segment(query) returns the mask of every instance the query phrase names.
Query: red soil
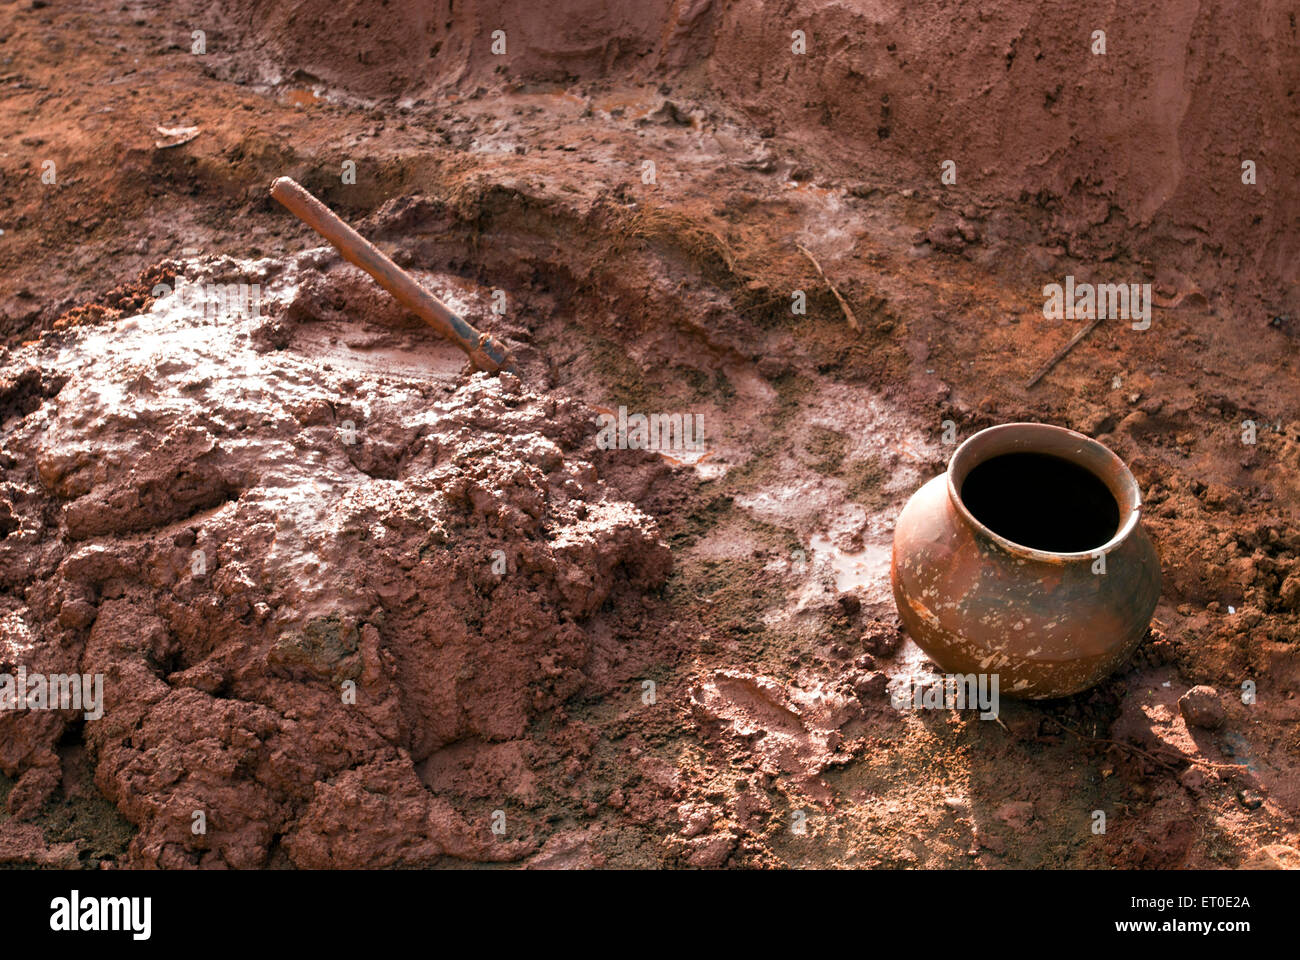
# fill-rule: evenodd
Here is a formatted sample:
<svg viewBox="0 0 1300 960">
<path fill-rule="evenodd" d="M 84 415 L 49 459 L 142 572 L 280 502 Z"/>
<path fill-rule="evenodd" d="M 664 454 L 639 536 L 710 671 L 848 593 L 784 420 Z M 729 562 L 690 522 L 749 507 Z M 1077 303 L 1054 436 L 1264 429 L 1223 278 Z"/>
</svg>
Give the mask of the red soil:
<svg viewBox="0 0 1300 960">
<path fill-rule="evenodd" d="M 503 860 L 538 866 L 1278 866 L 1294 864 L 1300 801 L 1300 510 L 1300 382 L 1296 380 L 1297 144 L 1295 23 L 1281 8 L 1245 20 L 1226 4 L 1095 6 L 771 3 L 566 4 L 559 13 L 528 4 L 268 3 L 235 0 L 152 12 L 110 4 L 0 10 L 0 229 L 0 638 L 0 667 L 104 672 L 106 717 L 32 711 L 0 715 L 0 861 L 27 864 L 388 866 Z M 1089 693 L 1051 704 L 1004 704 L 999 723 L 891 708 L 887 689 L 929 668 L 896 627 L 887 573 L 892 521 L 911 492 L 947 462 L 947 438 L 1011 419 L 1052 421 L 1099 437 L 1133 467 L 1164 568 L 1164 598 L 1133 663 Z M 522 380 L 469 377 L 460 358 L 265 198 L 279 174 L 311 187 L 520 358 Z M 1154 283 L 1158 303 L 1149 332 L 1105 322 L 1034 389 L 1022 383 L 1075 329 L 1042 319 L 1042 286 L 1065 278 Z M 698 469 L 594 445 L 596 407 L 704 414 L 711 454 Z M 227 322 L 152 294 L 175 280 L 265 284 L 265 317 Z M 156 148 L 157 125 L 201 127 L 185 146 Z M 855 313 L 856 329 L 795 242 L 813 255 Z M 790 54 L 794 29 L 807 31 L 809 54 Z M 191 30 L 206 30 L 207 54 L 191 55 Z M 1257 161 L 1258 184 L 1241 183 L 1241 160 Z M 507 54 L 490 54 L 492 30 L 507 31 Z M 1094 29 L 1107 30 L 1107 54 L 1089 52 Z M 807 293 L 808 314 L 791 314 L 792 291 Z"/>
</svg>

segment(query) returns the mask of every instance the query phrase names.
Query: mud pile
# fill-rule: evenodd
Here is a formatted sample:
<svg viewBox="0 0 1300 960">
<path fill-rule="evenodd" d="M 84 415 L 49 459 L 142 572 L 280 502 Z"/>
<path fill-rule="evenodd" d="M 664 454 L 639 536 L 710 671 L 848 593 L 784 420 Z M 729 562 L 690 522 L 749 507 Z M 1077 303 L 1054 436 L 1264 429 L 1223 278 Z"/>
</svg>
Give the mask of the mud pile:
<svg viewBox="0 0 1300 960">
<path fill-rule="evenodd" d="M 0 771 L 18 778 L 7 803 L 15 817 L 33 816 L 60 785 L 62 747 L 84 739 L 97 787 L 138 829 L 127 858 L 135 866 L 259 866 L 276 854 L 301 867 L 376 867 L 427 863 L 442 855 L 482 860 L 518 858 L 529 850 L 526 838 L 499 842 L 490 829 L 491 803 L 469 818 L 421 779 L 421 765 L 438 750 L 519 740 L 533 719 L 588 685 L 593 646 L 584 624 L 602 605 L 662 583 L 671 562 L 652 521 L 606 488 L 580 450 L 591 442 L 592 418 L 580 404 L 534 395 L 514 379 L 456 376 L 442 382 L 403 372 L 366 376 L 299 347 L 294 325 L 311 323 L 302 305 L 285 307 L 303 277 L 277 278 L 279 266 L 263 260 L 237 269 L 287 291 L 270 318 L 214 318 L 173 296 L 113 325 L 59 330 L 3 357 L 0 379 L 3 538 L 0 542 L 0 673 L 103 674 L 103 717 L 89 720 L 75 710 L 11 710 L 0 713 Z"/>
<path fill-rule="evenodd" d="M 1234 4 L 1184 1 L 1166 9 L 1132 1 L 1044 7 L 1030 0 L 874 4 L 864 8 L 821 0 L 720 4 L 710 1 L 605 4 L 584 0 L 543 7 L 517 0 L 478 0 L 454 4 L 310 0 L 290 8 L 264 0 L 225 0 L 220 6 L 230 41 L 213 47 L 238 50 L 223 66 L 241 78 L 319 83 L 360 96 L 435 103 L 453 90 L 460 97 L 508 83 L 672 80 L 674 98 L 694 97 L 709 111 L 743 110 L 782 153 L 803 152 L 812 177 L 863 178 L 857 189 L 906 184 L 982 218 L 993 212 L 984 237 L 1042 261 L 1066 254 L 1096 264 L 1127 256 L 1146 262 L 1165 297 L 1200 296 L 1241 309 L 1240 297 L 1276 312 L 1300 310 L 1299 186 L 1288 172 L 1300 148 L 1300 111 L 1290 93 L 1300 81 L 1295 13 L 1278 6 L 1244 22 Z M 944 162 L 955 163 L 956 183 L 939 182 Z M 1244 161 L 1254 164 L 1254 183 L 1243 183 Z"/>
</svg>

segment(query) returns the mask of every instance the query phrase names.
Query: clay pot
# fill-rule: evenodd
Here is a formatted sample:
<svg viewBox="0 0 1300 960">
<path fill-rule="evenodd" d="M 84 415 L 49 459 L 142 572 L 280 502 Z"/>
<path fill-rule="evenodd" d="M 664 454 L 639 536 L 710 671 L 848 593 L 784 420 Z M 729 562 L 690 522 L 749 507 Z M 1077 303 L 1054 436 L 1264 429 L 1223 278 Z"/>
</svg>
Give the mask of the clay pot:
<svg viewBox="0 0 1300 960">
<path fill-rule="evenodd" d="M 1034 699 L 1071 695 L 1092 686 L 1125 662 L 1142 639 L 1160 594 L 1160 565 L 1154 546 L 1140 525 L 1140 491 L 1126 464 L 1105 446 L 1074 431 L 1046 424 L 1014 423 L 988 428 L 967 439 L 955 452 L 946 473 L 928 482 L 907 503 L 896 524 L 891 571 L 895 600 L 908 633 L 945 674 L 998 674 L 999 695 Z"/>
</svg>

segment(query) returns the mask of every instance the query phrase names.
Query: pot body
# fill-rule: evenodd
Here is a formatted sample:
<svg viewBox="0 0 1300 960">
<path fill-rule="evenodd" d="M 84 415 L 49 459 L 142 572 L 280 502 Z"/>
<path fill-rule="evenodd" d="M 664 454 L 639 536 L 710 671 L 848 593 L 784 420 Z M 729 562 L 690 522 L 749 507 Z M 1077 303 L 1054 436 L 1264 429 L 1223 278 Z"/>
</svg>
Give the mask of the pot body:
<svg viewBox="0 0 1300 960">
<path fill-rule="evenodd" d="M 1069 696 L 1095 684 L 1127 660 L 1143 637 L 1159 597 L 1161 576 L 1157 552 L 1139 523 L 1133 523 L 1121 540 L 1105 550 L 1104 573 L 1096 572 L 1096 557 L 1021 550 L 994 536 L 954 501 L 957 491 L 946 473 L 928 482 L 909 501 L 896 523 L 891 570 L 894 594 L 900 616 L 910 635 L 945 674 L 998 674 L 1001 695 L 1033 699 Z"/>
</svg>

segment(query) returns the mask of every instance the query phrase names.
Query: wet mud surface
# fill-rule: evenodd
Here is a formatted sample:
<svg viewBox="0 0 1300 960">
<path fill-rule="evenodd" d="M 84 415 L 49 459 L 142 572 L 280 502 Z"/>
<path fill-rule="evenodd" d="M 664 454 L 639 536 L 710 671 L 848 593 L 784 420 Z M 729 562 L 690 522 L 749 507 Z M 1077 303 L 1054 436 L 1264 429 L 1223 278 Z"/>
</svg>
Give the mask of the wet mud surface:
<svg viewBox="0 0 1300 960">
<path fill-rule="evenodd" d="M 534 24 L 522 12 L 475 6 L 445 21 L 362 3 L 307 6 L 321 30 L 264 29 L 272 5 L 232 2 L 211 13 L 207 55 L 191 55 L 189 23 L 127 5 L 0 9 L 0 180 L 0 666 L 104 674 L 104 716 L 86 721 L 76 710 L 0 712 L 0 863 L 13 866 L 342 867 L 505 865 L 533 867 L 1223 867 L 1295 865 L 1300 804 L 1300 532 L 1300 403 L 1294 322 L 1294 182 L 1243 203 L 1185 159 L 1238 155 L 1239 139 L 1205 147 L 1220 110 L 1247 102 L 1251 76 L 1203 71 L 1215 49 L 1179 61 L 1185 80 L 1097 60 L 1115 74 L 1040 105 L 1024 164 L 939 185 L 940 143 L 898 58 L 956 48 L 896 12 L 865 26 L 839 7 L 809 5 L 810 32 L 878 39 L 883 59 L 841 44 L 801 84 L 755 66 L 750 47 L 794 29 L 765 3 L 737 13 L 707 3 Z M 893 522 L 906 500 L 978 428 L 1019 419 L 1057 423 L 1098 438 L 1128 462 L 1144 495 L 1144 522 L 1162 557 L 1164 588 L 1152 627 L 1131 663 L 1093 690 L 1066 700 L 1003 704 L 996 722 L 967 711 L 899 709 L 895 695 L 934 671 L 898 624 L 888 581 Z M 486 378 L 265 196 L 278 175 L 293 175 L 519 360 L 520 377 Z M 1043 320 L 1041 288 L 1070 274 L 1154 282 L 1152 328 L 1105 321 L 1032 390 L 1022 385 L 1079 323 Z M 1012 4 L 969 25 L 988 42 L 964 69 L 987 79 L 1003 127 L 1019 116 L 1007 73 L 1025 90 L 1070 24 L 1033 19 Z M 1158 164 L 1137 176 L 1107 152 L 1053 150 L 1124 75 L 1150 95 L 1108 130 L 1159 119 Z M 705 452 L 658 454 L 597 444 L 599 413 L 699 415 Z M 178 290 L 258 283 L 261 315 L 230 318 Z M 498 72 L 473 51 L 501 15 L 519 27 L 518 56 Z M 376 34 L 348 57 L 333 47 L 348 17 Z M 956 92 L 935 122 L 989 122 Z M 1259 138 L 1261 157 L 1281 157 L 1295 124 Z M 201 128 L 188 143 L 158 148 L 156 126 Z M 1201 37 L 1208 6 L 1186 4 L 1184 33 Z M 983 136 L 962 171 L 999 163 Z M 1286 18 L 1260 26 L 1273 45 L 1286 43 Z"/>
</svg>

